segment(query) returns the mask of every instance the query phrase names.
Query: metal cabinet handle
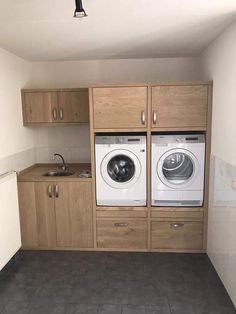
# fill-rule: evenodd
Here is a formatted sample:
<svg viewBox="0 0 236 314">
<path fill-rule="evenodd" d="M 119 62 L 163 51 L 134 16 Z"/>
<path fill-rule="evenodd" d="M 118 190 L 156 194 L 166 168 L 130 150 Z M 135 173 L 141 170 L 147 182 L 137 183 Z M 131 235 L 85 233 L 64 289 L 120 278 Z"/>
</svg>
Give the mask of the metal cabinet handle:
<svg viewBox="0 0 236 314">
<path fill-rule="evenodd" d="M 114 223 L 114 226 L 117 227 L 126 227 L 130 224 L 126 223 Z"/>
<path fill-rule="evenodd" d="M 52 112 L 53 120 L 57 120 L 57 109 L 55 108 L 53 108 Z"/>
<path fill-rule="evenodd" d="M 49 185 L 47 191 L 48 197 L 51 198 L 53 197 L 53 194 L 52 185 Z"/>
<path fill-rule="evenodd" d="M 184 226 L 184 223 L 172 223 L 170 224 L 171 228 L 180 228 Z"/>
<path fill-rule="evenodd" d="M 141 122 L 144 126 L 145 125 L 146 119 L 145 115 L 145 111 L 142 111 L 141 114 Z"/>
<path fill-rule="evenodd" d="M 156 124 L 157 122 L 157 112 L 155 111 L 153 111 L 153 124 Z"/>
<path fill-rule="evenodd" d="M 59 116 L 60 120 L 63 120 L 64 116 L 64 113 L 62 108 L 60 108 L 59 111 Z"/>
<path fill-rule="evenodd" d="M 54 194 L 56 198 L 59 198 L 59 187 L 60 186 L 56 185 L 54 187 Z"/>
</svg>

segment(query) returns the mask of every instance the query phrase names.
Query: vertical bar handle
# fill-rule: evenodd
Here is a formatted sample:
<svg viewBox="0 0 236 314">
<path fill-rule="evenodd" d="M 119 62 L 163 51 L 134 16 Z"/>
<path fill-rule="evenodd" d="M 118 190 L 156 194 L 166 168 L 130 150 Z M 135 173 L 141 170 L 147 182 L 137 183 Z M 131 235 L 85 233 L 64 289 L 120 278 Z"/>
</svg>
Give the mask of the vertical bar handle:
<svg viewBox="0 0 236 314">
<path fill-rule="evenodd" d="M 51 198 L 53 197 L 52 185 L 49 185 L 47 191 L 48 197 Z"/>
<path fill-rule="evenodd" d="M 157 112 L 155 111 L 153 111 L 153 124 L 156 125 L 157 123 Z"/>
<path fill-rule="evenodd" d="M 57 120 L 57 109 L 55 108 L 53 108 L 52 113 L 53 120 Z"/>
<path fill-rule="evenodd" d="M 141 122 L 144 126 L 146 122 L 146 120 L 145 111 L 142 111 L 141 114 Z"/>
<path fill-rule="evenodd" d="M 56 198 L 59 198 L 59 186 L 56 184 L 54 187 L 54 193 Z"/>
<path fill-rule="evenodd" d="M 63 120 L 64 116 L 63 108 L 60 108 L 59 111 L 59 116 L 60 120 Z"/>
</svg>

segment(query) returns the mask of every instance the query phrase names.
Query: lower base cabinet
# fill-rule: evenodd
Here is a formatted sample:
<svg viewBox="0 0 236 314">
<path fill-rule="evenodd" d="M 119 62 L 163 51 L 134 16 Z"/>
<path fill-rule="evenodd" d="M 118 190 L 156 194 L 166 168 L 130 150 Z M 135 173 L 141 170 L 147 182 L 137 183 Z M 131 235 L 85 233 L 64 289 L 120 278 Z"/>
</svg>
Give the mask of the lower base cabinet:
<svg viewBox="0 0 236 314">
<path fill-rule="evenodd" d="M 203 250 L 203 222 L 195 221 L 196 222 L 186 221 L 181 222 L 167 221 L 163 222 L 159 221 L 152 221 L 151 224 L 151 245 L 152 249 L 166 249 L 189 250 Z"/>
<path fill-rule="evenodd" d="M 57 241 L 57 246 L 62 247 L 72 247 L 89 248 L 93 247 L 93 243 L 92 202 L 92 192 L 90 183 L 72 182 L 68 183 L 60 183 L 58 186 L 58 198 L 55 198 L 56 225 Z"/>
<path fill-rule="evenodd" d="M 91 182 L 77 182 L 18 182 L 19 201 L 22 239 L 22 244 L 24 248 L 35 248 L 39 247 L 46 248 L 68 247 L 75 248 L 93 248 L 93 223 L 92 200 L 92 189 Z"/>
<path fill-rule="evenodd" d="M 97 242 L 98 248 L 123 249 L 147 249 L 147 222 L 142 220 L 132 220 L 124 219 L 126 220 L 110 219 L 105 220 L 97 220 Z"/>
</svg>

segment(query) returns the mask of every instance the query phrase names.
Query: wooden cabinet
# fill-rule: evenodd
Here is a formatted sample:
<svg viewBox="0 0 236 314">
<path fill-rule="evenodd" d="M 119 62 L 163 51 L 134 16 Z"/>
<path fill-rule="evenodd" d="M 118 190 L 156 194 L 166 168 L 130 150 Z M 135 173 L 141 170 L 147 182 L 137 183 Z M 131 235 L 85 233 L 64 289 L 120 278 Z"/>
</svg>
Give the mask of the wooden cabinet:
<svg viewBox="0 0 236 314">
<path fill-rule="evenodd" d="M 49 248 L 52 247 L 56 247 L 56 230 L 55 213 L 53 193 L 53 182 L 35 182 L 35 196 L 36 216 L 37 220 L 38 242 L 39 247 L 45 247 Z"/>
<path fill-rule="evenodd" d="M 151 245 L 152 249 L 162 249 L 193 250 L 203 250 L 203 223 L 199 221 L 176 221 L 155 221 L 151 222 Z"/>
<path fill-rule="evenodd" d="M 20 213 L 21 233 L 22 243 L 23 247 L 37 247 L 38 245 L 37 219 L 36 213 L 35 192 L 35 187 L 34 183 L 30 182 L 18 182 L 18 191 L 19 203 Z"/>
<path fill-rule="evenodd" d="M 47 123 L 59 124 L 60 123 L 89 123 L 89 108 L 88 89 L 77 89 L 75 90 L 43 90 L 39 91 L 35 90 L 22 90 L 22 102 L 24 125 Z"/>
<path fill-rule="evenodd" d="M 50 123 L 56 121 L 57 117 L 57 92 L 26 92 L 22 94 L 23 106 L 23 112 L 24 124 L 33 123 Z"/>
<path fill-rule="evenodd" d="M 75 91 L 59 91 L 58 94 L 58 118 L 59 116 L 58 122 L 67 123 L 88 123 L 89 121 L 88 91 L 87 90 Z"/>
<path fill-rule="evenodd" d="M 98 248 L 105 248 L 132 249 L 147 249 L 147 222 L 144 220 L 132 220 L 126 219 L 122 220 L 116 219 L 109 219 L 105 220 L 97 220 L 97 240 Z"/>
<path fill-rule="evenodd" d="M 208 85 L 193 85 L 191 86 L 181 85 L 178 86 L 153 86 L 152 89 L 152 123 L 151 121 L 152 128 L 167 128 L 171 130 L 173 128 L 187 128 L 189 129 L 197 127 L 205 129 L 207 122 Z"/>
<path fill-rule="evenodd" d="M 57 246 L 64 247 L 74 247 L 89 248 L 93 247 L 93 229 L 92 196 L 92 190 L 91 183 L 81 182 L 62 182 L 54 186 L 57 191 L 55 197 L 56 224 L 57 234 Z"/>
<path fill-rule="evenodd" d="M 91 191 L 91 182 L 18 182 L 21 225 L 22 241 L 23 247 L 28 248 L 40 247 L 47 248 L 65 247 L 84 248 L 89 248 L 93 247 L 93 225 Z"/>
<path fill-rule="evenodd" d="M 93 127 L 96 129 L 119 129 L 142 128 L 147 128 L 147 115 L 148 93 L 148 87 L 115 87 L 107 88 L 103 88 L 93 88 L 93 92 L 92 96 L 93 100 Z"/>
<path fill-rule="evenodd" d="M 171 85 L 161 85 L 149 86 L 151 98 L 150 104 L 148 101 L 148 87 L 143 86 L 109 87 L 92 88 L 91 97 L 91 111 L 93 119 L 93 128 L 96 132 L 103 131 L 124 129 L 129 130 L 141 130 L 149 127 L 153 130 L 205 130 L 207 125 L 207 120 L 209 88 L 209 84 Z"/>
</svg>

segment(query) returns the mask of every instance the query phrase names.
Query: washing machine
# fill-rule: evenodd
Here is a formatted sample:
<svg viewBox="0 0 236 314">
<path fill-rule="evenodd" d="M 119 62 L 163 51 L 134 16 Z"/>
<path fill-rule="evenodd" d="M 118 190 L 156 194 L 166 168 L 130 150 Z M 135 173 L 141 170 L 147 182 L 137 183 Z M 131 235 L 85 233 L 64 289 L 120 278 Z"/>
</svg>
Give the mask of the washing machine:
<svg viewBox="0 0 236 314">
<path fill-rule="evenodd" d="M 183 207 L 199 206 L 203 206 L 204 186 L 204 176 L 205 154 L 205 134 L 173 134 L 171 135 L 152 135 L 152 202 L 152 206 L 185 206 Z"/>
<path fill-rule="evenodd" d="M 106 206 L 146 206 L 146 136 L 140 135 L 97 135 L 95 138 L 95 151 L 96 173 L 96 197 L 97 205 Z"/>
</svg>

